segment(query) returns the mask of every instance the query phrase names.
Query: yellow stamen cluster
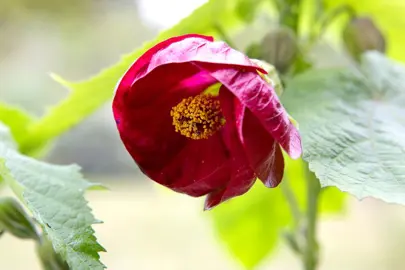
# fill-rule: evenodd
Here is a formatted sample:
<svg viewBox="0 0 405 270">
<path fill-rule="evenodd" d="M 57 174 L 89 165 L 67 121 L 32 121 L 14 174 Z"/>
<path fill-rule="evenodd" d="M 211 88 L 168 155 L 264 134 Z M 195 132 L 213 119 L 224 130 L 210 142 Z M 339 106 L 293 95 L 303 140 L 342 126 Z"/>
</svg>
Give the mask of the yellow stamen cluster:
<svg viewBox="0 0 405 270">
<path fill-rule="evenodd" d="M 201 94 L 194 97 L 190 97 L 183 99 L 180 103 L 173 107 L 170 113 L 173 119 L 173 125 L 175 126 L 175 130 L 186 137 L 197 140 L 200 139 L 207 139 L 216 132 L 224 125 L 224 121 L 221 110 L 219 100 L 215 97 L 211 95 L 205 95 Z"/>
</svg>

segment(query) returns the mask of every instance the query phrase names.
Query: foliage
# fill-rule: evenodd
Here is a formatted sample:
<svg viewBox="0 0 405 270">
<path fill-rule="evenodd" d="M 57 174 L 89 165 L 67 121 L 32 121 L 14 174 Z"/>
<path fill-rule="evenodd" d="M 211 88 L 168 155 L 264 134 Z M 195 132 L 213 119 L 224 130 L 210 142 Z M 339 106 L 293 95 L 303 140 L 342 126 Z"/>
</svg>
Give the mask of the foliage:
<svg viewBox="0 0 405 270">
<path fill-rule="evenodd" d="M 23 155 L 18 152 L 9 132 L 5 125 L 0 125 L 0 175 L 12 189 L 20 201 L 25 204 L 44 231 L 45 235 L 52 243 L 54 248 L 67 262 L 72 269 L 105 269 L 100 261 L 98 251 L 105 251 L 97 242 L 91 225 L 97 222 L 91 213 L 91 209 L 87 205 L 84 195 L 84 191 L 94 186 L 82 178 L 76 166 L 59 166 L 47 164 Z M 19 218 L 21 226 L 28 223 L 24 220 Z M 12 215 L 4 220 L 13 220 Z"/>
<path fill-rule="evenodd" d="M 256 266 L 264 259 L 276 248 L 281 236 L 289 236 L 291 229 L 298 224 L 294 225 L 295 221 L 291 209 L 291 203 L 296 203 L 299 211 L 304 211 L 307 198 L 306 199 L 305 190 L 306 177 L 305 168 L 306 164 L 301 160 L 292 160 L 287 158 L 287 163 L 285 171 L 285 175 L 280 188 L 270 190 L 262 185 L 262 183 L 256 183 L 254 187 L 246 194 L 239 198 L 229 201 L 215 209 L 211 213 L 215 230 L 218 236 L 228 248 L 229 251 L 248 269 L 252 269 Z M 330 188 L 323 191 L 322 198 L 319 211 L 324 214 L 331 214 L 342 211 L 344 207 L 344 202 L 345 194 L 336 189 Z M 293 202 L 286 201 L 286 194 L 290 193 L 289 198 L 293 197 Z"/>
<path fill-rule="evenodd" d="M 294 78 L 290 83 L 283 100 L 290 113 L 298 120 L 303 135 L 304 159 L 308 161 L 310 167 L 317 175 L 323 186 L 335 186 L 354 195 L 360 199 L 371 196 L 392 203 L 405 203 L 405 172 L 402 161 L 405 157 L 405 142 L 403 137 L 405 120 L 405 111 L 403 107 L 405 100 L 405 94 L 401 85 L 405 78 L 405 68 L 375 52 L 366 54 L 363 58 L 361 66 L 357 69 L 350 68 L 339 71 L 335 70 L 313 70 Z"/>
</svg>

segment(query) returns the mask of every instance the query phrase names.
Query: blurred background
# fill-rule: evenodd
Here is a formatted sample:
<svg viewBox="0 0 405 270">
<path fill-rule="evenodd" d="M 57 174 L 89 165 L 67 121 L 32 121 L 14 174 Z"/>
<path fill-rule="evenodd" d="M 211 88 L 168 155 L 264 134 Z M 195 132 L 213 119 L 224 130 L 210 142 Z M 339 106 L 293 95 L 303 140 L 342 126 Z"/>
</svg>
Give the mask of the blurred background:
<svg viewBox="0 0 405 270">
<path fill-rule="evenodd" d="M 206 1 L 199 0 L 0 0 L 0 100 L 23 108 L 35 115 L 40 116 L 52 105 L 65 97 L 68 91 L 50 78 L 49 73 L 54 72 L 70 80 L 86 79 L 119 60 L 122 55 L 128 53 L 156 35 L 160 30 L 170 27 Z M 108 249 L 108 253 L 102 254 L 102 260 L 111 270 L 152 270 L 156 269 L 179 270 L 199 269 L 226 270 L 242 269 L 216 238 L 206 213 L 202 212 L 202 200 L 189 198 L 178 194 L 169 193 L 155 186 L 142 176 L 120 142 L 111 113 L 110 104 L 106 104 L 89 118 L 58 139 L 46 160 L 58 164 L 79 163 L 88 179 L 106 184 L 111 191 L 89 193 L 88 198 L 97 218 L 103 220 L 105 224 L 95 226 L 99 240 Z M 375 200 L 357 201 L 349 198 L 346 213 L 322 220 L 320 224 L 319 234 L 323 249 L 320 269 L 335 270 L 401 270 L 405 264 L 404 238 L 405 211 L 403 207 L 389 205 Z M 35 255 L 33 242 L 18 240 L 6 234 L 0 240 L 0 270 L 39 270 L 40 266 Z M 281 243 L 276 253 L 262 264 L 258 269 L 301 269 L 297 258 Z M 320 57 L 328 55 L 324 48 L 319 50 Z"/>
</svg>

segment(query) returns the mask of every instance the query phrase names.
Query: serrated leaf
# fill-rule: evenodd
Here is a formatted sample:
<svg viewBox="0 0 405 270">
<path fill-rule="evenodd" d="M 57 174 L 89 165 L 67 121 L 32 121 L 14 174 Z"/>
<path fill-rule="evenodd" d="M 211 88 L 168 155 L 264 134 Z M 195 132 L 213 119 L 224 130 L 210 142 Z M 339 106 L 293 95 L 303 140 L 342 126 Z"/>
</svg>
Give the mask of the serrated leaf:
<svg viewBox="0 0 405 270">
<path fill-rule="evenodd" d="M 405 76 L 405 68 L 387 59 L 380 54 L 373 52 L 365 55 L 360 70 L 313 70 L 290 81 L 283 97 L 283 102 L 287 109 L 299 122 L 303 142 L 304 158 L 320 180 L 323 186 L 335 186 L 354 195 L 360 199 L 371 196 L 387 202 L 405 204 L 405 167 L 403 163 L 405 159 L 405 111 L 405 92 L 404 88 Z"/>
<path fill-rule="evenodd" d="M 270 189 L 263 186 L 260 182 L 255 184 L 253 188 L 247 193 L 220 205 L 212 210 L 210 214 L 213 221 L 214 229 L 219 238 L 224 242 L 231 254 L 235 257 L 248 269 L 253 269 L 264 259 L 270 255 L 276 248 L 281 235 L 287 228 L 293 226 L 293 221 L 290 208 L 286 200 L 284 193 L 283 188 L 287 188 L 293 195 L 298 207 L 301 212 L 305 209 L 306 197 L 305 163 L 301 159 L 297 160 L 292 160 L 286 156 L 286 167 L 283 181 L 278 188 Z M 345 194 L 333 188 L 327 188 L 322 191 L 319 212 L 328 214 L 341 212 L 344 208 Z"/>
<path fill-rule="evenodd" d="M 29 130 L 28 138 L 23 144 L 22 149 L 24 153 L 29 153 L 35 149 L 37 145 L 41 145 L 59 135 L 78 123 L 105 103 L 112 99 L 114 88 L 117 83 L 133 61 L 134 61 L 148 49 L 157 43 L 170 37 L 190 33 L 196 33 L 217 36 L 217 26 L 230 31 L 242 23 L 236 12 L 237 6 L 241 0 L 211 0 L 198 8 L 189 16 L 173 27 L 160 33 L 157 38 L 152 41 L 145 43 L 145 45 L 126 56 L 122 58 L 120 62 L 106 69 L 99 74 L 87 80 L 79 82 L 70 82 L 56 75 L 52 75 L 54 79 L 71 90 L 69 96 L 56 106 L 50 109 L 48 113 L 39 121 L 30 126 Z"/>
<path fill-rule="evenodd" d="M 405 14 L 405 1 L 401 0 L 391 0 L 388 2 L 384 0 L 323 0 L 326 9 L 331 10 L 340 6 L 348 5 L 361 15 L 371 16 L 375 20 L 378 27 L 380 27 L 387 38 L 388 54 L 392 57 L 400 61 L 405 62 L 405 52 L 403 48 L 405 47 L 405 37 L 402 30 L 405 28 L 405 17 L 402 15 Z M 340 30 L 344 25 L 341 20 L 336 26 Z"/>
<path fill-rule="evenodd" d="M 297 201 L 299 207 L 301 211 L 304 211 L 306 206 L 306 200 L 305 196 L 307 179 L 306 181 L 307 176 L 306 172 L 308 164 L 301 159 L 295 160 L 290 159 L 288 156 L 285 156 L 286 165 L 285 172 L 284 172 L 290 187 Z M 319 201 L 318 212 L 322 215 L 331 215 L 341 213 L 345 211 L 345 205 L 347 194 L 334 187 L 328 187 L 321 190 Z"/>
<path fill-rule="evenodd" d="M 105 268 L 99 260 L 99 252 L 104 250 L 102 246 L 98 244 L 91 225 L 96 222 L 84 197 L 84 192 L 93 185 L 82 178 L 78 166 L 58 166 L 49 164 L 24 156 L 17 151 L 10 134 L 4 125 L 0 125 L 0 170 L 0 174 L 18 197 L 27 207 L 42 227 L 56 250 L 73 270 L 96 270 Z"/>
</svg>

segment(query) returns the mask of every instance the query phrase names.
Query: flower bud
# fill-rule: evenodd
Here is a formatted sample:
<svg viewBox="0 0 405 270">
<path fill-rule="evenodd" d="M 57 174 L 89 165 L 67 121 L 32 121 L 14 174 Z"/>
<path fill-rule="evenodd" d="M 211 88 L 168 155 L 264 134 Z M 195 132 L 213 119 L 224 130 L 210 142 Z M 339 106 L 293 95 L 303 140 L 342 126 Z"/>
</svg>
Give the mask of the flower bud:
<svg viewBox="0 0 405 270">
<path fill-rule="evenodd" d="M 246 48 L 246 55 L 250 58 L 257 59 L 261 59 L 262 57 L 261 46 L 262 45 L 258 43 L 254 43 L 250 45 Z"/>
<path fill-rule="evenodd" d="M 261 77 L 269 84 L 273 87 L 276 92 L 278 96 L 281 96 L 283 92 L 283 86 L 279 76 L 278 75 L 276 68 L 270 64 L 264 61 L 256 59 L 251 59 L 252 61 L 267 72 L 267 74 L 264 74 L 260 73 Z"/>
<path fill-rule="evenodd" d="M 0 230 L 4 230 L 9 232 L 15 236 L 20 238 L 27 239 L 38 239 L 38 235 L 34 225 L 30 218 L 25 212 L 18 202 L 11 198 L 0 198 Z"/>
<path fill-rule="evenodd" d="M 55 252 L 51 242 L 47 239 L 43 238 L 41 242 L 37 246 L 37 253 L 39 257 L 44 269 L 47 270 L 68 270 L 70 269 L 68 265 L 60 256 L 60 255 Z"/>
<path fill-rule="evenodd" d="M 358 17 L 351 20 L 346 26 L 343 32 L 343 39 L 346 49 L 350 54 L 353 58 L 358 59 L 363 52 L 374 50 L 384 53 L 386 49 L 386 43 L 384 37 L 382 33 L 370 18 L 366 17 Z"/>
<path fill-rule="evenodd" d="M 288 28 L 283 27 L 274 30 L 267 34 L 263 39 L 261 45 L 262 59 L 276 67 L 279 72 L 285 72 L 293 63 L 298 50 L 297 42 L 294 34 L 292 30 Z"/>
</svg>

